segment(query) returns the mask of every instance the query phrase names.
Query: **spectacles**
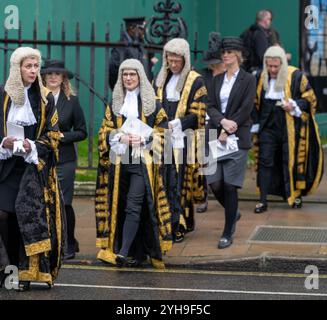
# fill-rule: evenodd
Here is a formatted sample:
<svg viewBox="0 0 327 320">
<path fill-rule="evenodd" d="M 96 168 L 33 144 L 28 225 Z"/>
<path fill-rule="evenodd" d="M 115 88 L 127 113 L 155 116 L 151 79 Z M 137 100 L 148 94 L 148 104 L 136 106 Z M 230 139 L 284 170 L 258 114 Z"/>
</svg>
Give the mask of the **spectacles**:
<svg viewBox="0 0 327 320">
<path fill-rule="evenodd" d="M 129 78 L 128 77 L 134 78 L 138 76 L 138 74 L 136 73 L 123 73 L 123 75 L 121 75 L 125 78 Z"/>
</svg>

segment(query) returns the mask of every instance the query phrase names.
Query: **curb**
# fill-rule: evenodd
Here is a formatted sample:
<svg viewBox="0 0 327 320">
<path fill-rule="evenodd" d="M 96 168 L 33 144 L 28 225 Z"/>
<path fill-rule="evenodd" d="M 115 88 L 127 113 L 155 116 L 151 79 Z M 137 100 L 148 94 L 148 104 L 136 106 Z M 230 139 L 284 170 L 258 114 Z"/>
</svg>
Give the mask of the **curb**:
<svg viewBox="0 0 327 320">
<path fill-rule="evenodd" d="M 305 271 L 308 266 L 314 266 L 318 268 L 320 274 L 327 275 L 327 258 L 316 257 L 282 256 L 276 256 L 264 253 L 259 256 L 249 257 L 243 257 L 231 259 L 218 260 L 212 257 L 178 258 L 169 258 L 165 259 L 167 269 L 182 270 L 197 270 L 222 272 L 263 273 L 273 273 L 305 275 Z M 63 265 L 84 266 L 92 266 L 96 267 L 111 266 L 110 264 L 106 264 L 97 260 L 81 260 L 66 261 Z M 151 264 L 145 264 L 143 268 L 151 268 Z"/>
</svg>

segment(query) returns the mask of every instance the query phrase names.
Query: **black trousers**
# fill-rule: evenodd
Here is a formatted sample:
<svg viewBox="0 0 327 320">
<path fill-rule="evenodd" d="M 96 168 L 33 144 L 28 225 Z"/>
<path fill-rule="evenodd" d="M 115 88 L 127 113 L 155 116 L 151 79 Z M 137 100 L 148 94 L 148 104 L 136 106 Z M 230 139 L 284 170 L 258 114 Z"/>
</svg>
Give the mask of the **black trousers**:
<svg viewBox="0 0 327 320">
<path fill-rule="evenodd" d="M 125 215 L 125 219 L 123 229 L 122 241 L 122 245 L 119 253 L 124 256 L 128 256 L 131 247 L 138 231 L 141 219 L 141 214 L 143 205 L 145 198 L 146 190 L 145 181 L 143 173 L 142 166 L 137 164 L 130 164 L 128 165 L 122 165 L 122 168 L 120 184 L 120 191 L 121 195 L 127 195 L 126 200 Z"/>
<path fill-rule="evenodd" d="M 20 255 L 23 254 L 23 245 L 16 215 L 15 213 L 8 213 L 0 210 L 0 242 L 1 242 L 0 246 L 0 250 L 1 258 L 0 260 L 1 264 L 9 264 L 14 265 L 18 267 L 19 265 Z"/>
<path fill-rule="evenodd" d="M 264 128 L 262 128 L 259 137 L 259 151 L 258 182 L 258 186 L 260 189 L 260 202 L 266 204 L 269 190 L 271 183 L 274 168 L 277 160 L 283 167 L 278 169 L 278 171 L 288 169 L 288 140 L 286 127 L 285 112 L 279 107 L 273 106 L 272 112 Z M 271 104 L 275 102 L 270 100 L 264 102 Z M 283 175 L 287 174 L 286 171 Z M 282 172 L 278 172 L 279 175 Z"/>
</svg>

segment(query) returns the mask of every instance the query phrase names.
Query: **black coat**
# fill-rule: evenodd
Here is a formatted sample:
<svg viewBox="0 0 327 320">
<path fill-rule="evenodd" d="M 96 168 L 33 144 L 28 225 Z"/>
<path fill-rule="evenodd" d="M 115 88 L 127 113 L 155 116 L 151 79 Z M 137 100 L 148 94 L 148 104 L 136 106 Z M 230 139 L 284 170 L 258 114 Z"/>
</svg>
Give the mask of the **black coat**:
<svg viewBox="0 0 327 320">
<path fill-rule="evenodd" d="M 125 43 L 125 47 L 117 48 L 112 48 L 109 64 L 109 86 L 113 91 L 118 79 L 119 68 L 122 62 L 128 59 L 135 59 L 140 61 L 144 67 L 146 75 L 151 82 L 153 77 L 152 75 L 151 68 L 152 68 L 151 64 L 148 60 L 147 53 L 144 48 L 144 44 L 141 40 L 132 39 L 125 31 L 121 37 L 120 42 Z M 132 46 L 136 44 L 138 46 Z"/>
<path fill-rule="evenodd" d="M 250 131 L 252 123 L 251 117 L 251 113 L 254 107 L 256 91 L 256 80 L 254 76 L 246 72 L 241 68 L 230 95 L 225 115 L 222 114 L 221 109 L 220 93 L 226 73 L 216 76 L 213 80 L 213 84 L 208 93 L 209 100 L 207 107 L 207 112 L 210 118 L 209 125 L 209 129 L 218 129 L 218 133 L 221 131 L 222 127 L 220 123 L 224 118 L 235 121 L 238 126 L 238 130 L 235 135 L 239 138 L 239 148 L 244 149 L 251 149 L 251 136 Z"/>
<path fill-rule="evenodd" d="M 84 114 L 79 102 L 78 98 L 75 96 L 71 96 L 69 101 L 63 91 L 61 91 L 58 100 L 56 107 L 58 111 L 59 121 L 59 128 L 61 132 L 64 136 L 61 140 L 59 146 L 59 163 L 63 163 L 71 161 L 75 161 L 77 158 L 74 143 L 85 140 L 87 137 L 87 132 L 85 119 Z"/>
</svg>

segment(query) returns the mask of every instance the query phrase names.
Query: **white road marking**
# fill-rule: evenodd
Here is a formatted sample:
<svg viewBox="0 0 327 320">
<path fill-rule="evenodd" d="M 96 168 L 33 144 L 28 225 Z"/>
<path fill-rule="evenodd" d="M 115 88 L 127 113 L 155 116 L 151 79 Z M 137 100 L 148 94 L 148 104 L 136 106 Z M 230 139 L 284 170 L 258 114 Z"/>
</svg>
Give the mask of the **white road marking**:
<svg viewBox="0 0 327 320">
<path fill-rule="evenodd" d="M 289 296 L 312 297 L 327 297 L 327 294 L 319 293 L 310 293 L 288 292 L 280 292 L 258 291 L 252 291 L 230 290 L 206 289 L 199 289 L 177 288 L 167 288 L 135 287 L 115 286 L 95 285 L 73 284 L 68 284 L 58 283 L 53 286 L 58 287 L 79 288 L 83 289 L 85 288 L 98 289 L 121 290 L 151 291 L 163 291 L 174 292 L 211 293 L 241 294 L 248 295 L 257 295 L 280 296 Z M 34 285 L 38 285 L 42 286 L 45 284 L 33 284 Z"/>
</svg>

